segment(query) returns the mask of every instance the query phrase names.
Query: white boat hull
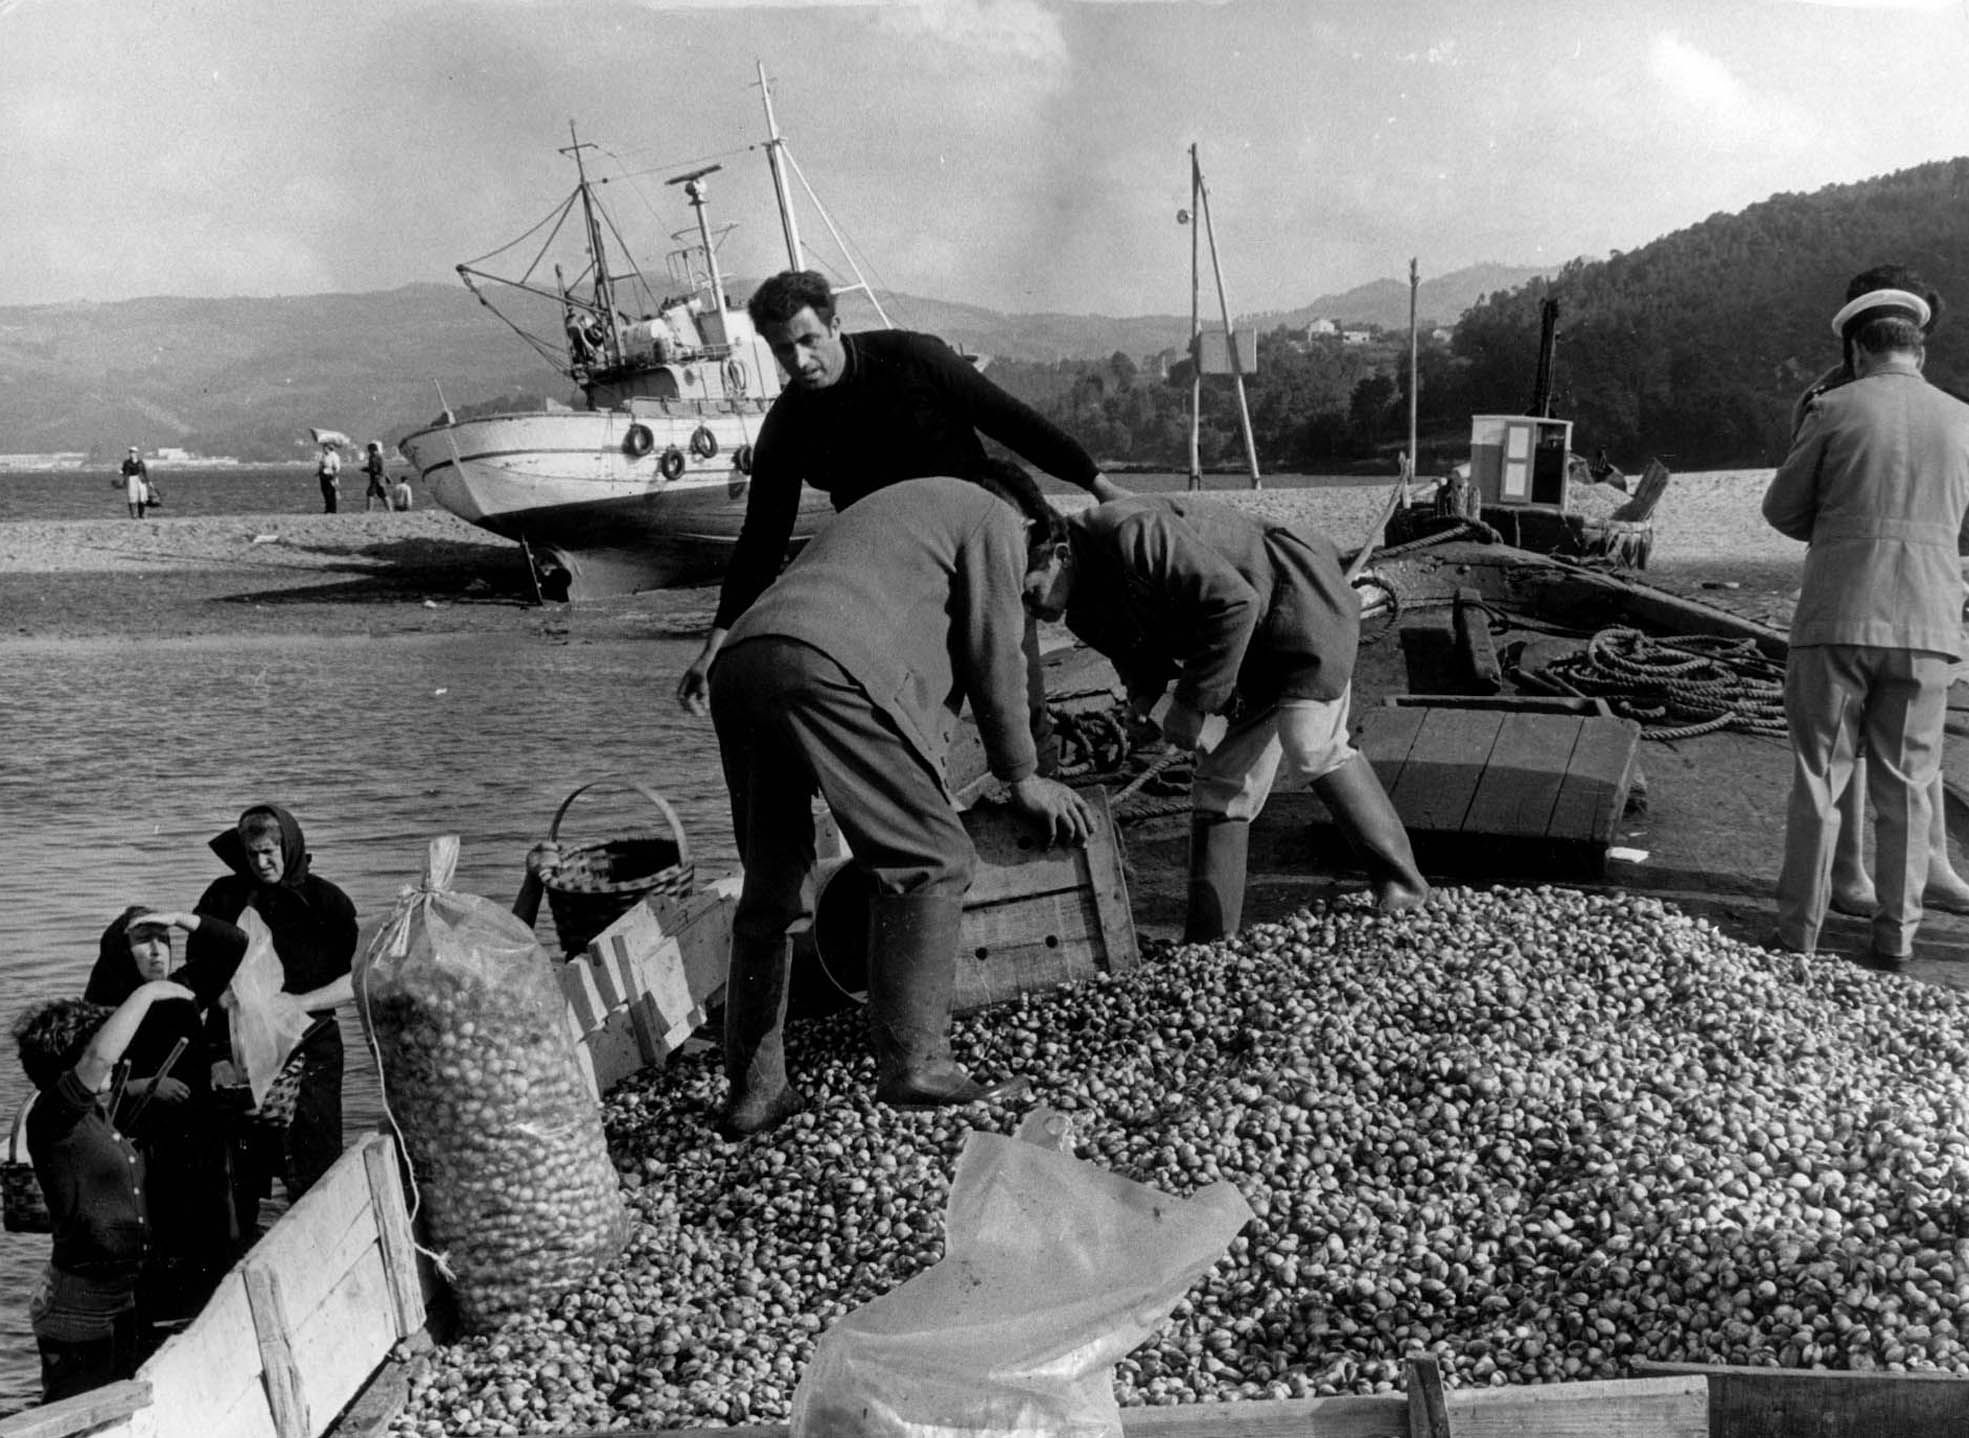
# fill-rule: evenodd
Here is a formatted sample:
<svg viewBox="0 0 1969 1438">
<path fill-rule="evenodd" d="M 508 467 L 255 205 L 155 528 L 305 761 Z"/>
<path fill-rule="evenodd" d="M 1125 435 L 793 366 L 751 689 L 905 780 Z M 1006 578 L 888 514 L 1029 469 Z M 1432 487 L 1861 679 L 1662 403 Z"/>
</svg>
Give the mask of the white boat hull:
<svg viewBox="0 0 1969 1438">
<path fill-rule="evenodd" d="M 436 425 L 409 435 L 399 443 L 438 505 L 474 524 L 524 544 L 544 591 L 552 597 L 581 599 L 717 581 L 728 562 L 743 521 L 750 481 L 734 460 L 756 435 L 762 416 L 754 412 L 664 413 L 572 410 L 492 415 Z M 807 489 L 795 530 L 796 545 L 805 541 L 832 512 L 825 498 Z M 684 462 L 673 479 L 663 472 L 666 453 Z M 637 425 L 647 427 L 651 444 L 629 432 Z"/>
</svg>

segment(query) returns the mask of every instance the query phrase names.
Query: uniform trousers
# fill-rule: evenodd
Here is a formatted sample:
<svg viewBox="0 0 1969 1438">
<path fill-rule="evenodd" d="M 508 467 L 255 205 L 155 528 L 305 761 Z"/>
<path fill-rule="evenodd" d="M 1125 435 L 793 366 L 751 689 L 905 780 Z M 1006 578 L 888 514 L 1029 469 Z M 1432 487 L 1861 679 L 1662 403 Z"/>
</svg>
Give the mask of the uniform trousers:
<svg viewBox="0 0 1969 1438">
<path fill-rule="evenodd" d="M 1214 750 L 1197 758 L 1191 805 L 1198 814 L 1248 822 L 1258 815 L 1285 766 L 1284 781 L 1289 788 L 1303 788 L 1344 767 L 1357 754 L 1348 737 L 1351 685 L 1336 700 L 1287 699 L 1243 719 L 1233 726 Z"/>
<path fill-rule="evenodd" d="M 736 938 L 771 942 L 812 917 L 814 848 L 811 797 L 819 790 L 860 867 L 871 876 L 877 894 L 961 899 L 970 886 L 976 853 L 939 773 L 861 686 L 825 653 L 800 641 L 765 635 L 729 645 L 717 656 L 709 676 L 710 701 L 744 874 L 733 926 Z"/>
<path fill-rule="evenodd" d="M 1793 647 L 1786 662 L 1785 707 L 1795 761 L 1787 811 L 1784 857 L 1777 886 L 1778 938 L 1786 947 L 1807 953 L 1814 950 L 1830 899 L 1832 862 L 1838 823 L 1836 804 L 1852 779 L 1855 755 L 1865 753 L 1868 796 L 1875 812 L 1873 873 L 1878 905 L 1872 923 L 1872 951 L 1883 956 L 1906 957 L 1920 923 L 1930 841 L 1931 793 L 1939 769 L 1950 657 L 1941 653 L 1860 645 L 1832 644 Z"/>
</svg>

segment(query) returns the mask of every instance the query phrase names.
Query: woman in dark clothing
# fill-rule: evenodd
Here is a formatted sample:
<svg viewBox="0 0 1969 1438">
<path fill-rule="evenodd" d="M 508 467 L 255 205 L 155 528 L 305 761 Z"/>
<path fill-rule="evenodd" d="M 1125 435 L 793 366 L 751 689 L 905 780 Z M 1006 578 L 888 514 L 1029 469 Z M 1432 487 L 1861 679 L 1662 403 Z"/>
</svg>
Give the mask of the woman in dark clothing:
<svg viewBox="0 0 1969 1438">
<path fill-rule="evenodd" d="M 211 1100 L 210 1066 L 226 1052 L 208 1047 L 203 1011 L 217 1004 L 248 947 L 245 933 L 235 925 L 213 916 L 157 912 L 136 905 L 106 927 L 84 997 L 90 1003 L 116 1008 L 145 983 L 170 978 L 192 991 L 194 1000 L 171 999 L 152 1005 L 124 1053 L 131 1068 L 117 1122 L 141 1148 L 149 1176 L 149 1210 L 154 1239 L 138 1289 L 138 1316 L 146 1328 L 194 1316 L 235 1255 L 237 1233 L 230 1193 L 227 1126 Z M 173 929 L 186 933 L 185 964 L 173 973 Z M 186 1045 L 165 1074 L 162 1069 L 180 1040 Z"/>
<path fill-rule="evenodd" d="M 215 837 L 209 846 L 234 872 L 214 881 L 195 905 L 198 912 L 234 921 L 250 906 L 267 926 L 285 977 L 284 989 L 310 1011 L 313 1022 L 296 1048 L 303 1071 L 293 1119 L 285 1131 L 278 1162 L 289 1202 L 299 1198 L 333 1163 L 342 1150 L 342 1083 L 345 1048 L 333 1008 L 352 999 L 351 971 L 358 930 L 354 905 L 339 887 L 313 873 L 301 826 L 287 810 L 273 804 L 245 809 L 236 825 Z M 250 1238 L 257 1210 L 244 1207 L 269 1192 L 272 1162 L 248 1156 L 248 1172 L 241 1174 L 242 1230 Z"/>
</svg>

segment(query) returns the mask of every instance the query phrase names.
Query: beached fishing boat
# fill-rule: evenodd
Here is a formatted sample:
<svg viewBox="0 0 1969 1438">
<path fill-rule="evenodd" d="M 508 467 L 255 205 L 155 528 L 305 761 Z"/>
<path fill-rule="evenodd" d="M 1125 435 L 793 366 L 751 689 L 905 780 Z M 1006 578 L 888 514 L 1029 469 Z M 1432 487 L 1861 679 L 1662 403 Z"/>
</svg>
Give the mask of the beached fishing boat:
<svg viewBox="0 0 1969 1438">
<path fill-rule="evenodd" d="M 461 418 L 450 412 L 398 441 L 437 503 L 463 519 L 523 544 L 542 597 L 579 599 L 713 581 L 723 572 L 744 517 L 754 439 L 782 380 L 769 348 L 728 294 L 706 205 L 713 165 L 674 177 L 694 215 L 695 237 L 668 255 L 665 292 L 607 241 L 621 233 L 604 209 L 578 139 L 566 149 L 576 165 L 577 185 L 544 224 L 547 238 L 519 276 L 502 276 L 469 264 L 457 267 L 462 279 L 494 312 L 488 289 L 521 304 L 547 302 L 558 317 L 559 333 L 539 335 L 501 316 L 578 387 L 584 404 Z M 790 164 L 766 92 L 767 151 L 791 268 L 806 268 L 784 173 Z M 587 257 L 572 279 L 559 264 L 543 276 L 554 239 L 576 225 Z M 824 497 L 807 490 L 793 534 L 797 547 L 832 513 Z"/>
</svg>

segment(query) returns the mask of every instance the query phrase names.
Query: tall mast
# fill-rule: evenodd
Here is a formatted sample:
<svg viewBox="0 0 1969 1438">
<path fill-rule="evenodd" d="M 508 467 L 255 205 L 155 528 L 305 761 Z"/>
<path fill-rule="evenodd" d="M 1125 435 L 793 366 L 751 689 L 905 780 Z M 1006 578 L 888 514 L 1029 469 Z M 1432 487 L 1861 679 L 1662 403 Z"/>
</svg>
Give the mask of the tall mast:
<svg viewBox="0 0 1969 1438">
<path fill-rule="evenodd" d="M 595 299 L 608 334 L 612 352 L 620 350 L 616 327 L 616 309 L 600 225 L 595 212 L 581 152 L 595 146 L 578 141 L 572 119 L 570 125 L 571 145 L 559 152 L 572 156 L 577 166 L 578 190 L 582 204 L 590 251 L 595 269 Z"/>
<path fill-rule="evenodd" d="M 767 155 L 780 215 L 790 268 L 798 271 L 806 267 L 796 221 L 786 181 L 783 154 L 784 141 L 777 128 L 769 84 L 762 63 L 755 61 L 768 129 Z"/>
<path fill-rule="evenodd" d="M 723 166 L 714 164 L 665 182 L 671 184 L 681 184 L 688 201 L 695 212 L 713 297 L 720 315 L 730 308 L 710 231 L 706 209 L 707 191 L 703 178 L 720 170 Z"/>
</svg>

